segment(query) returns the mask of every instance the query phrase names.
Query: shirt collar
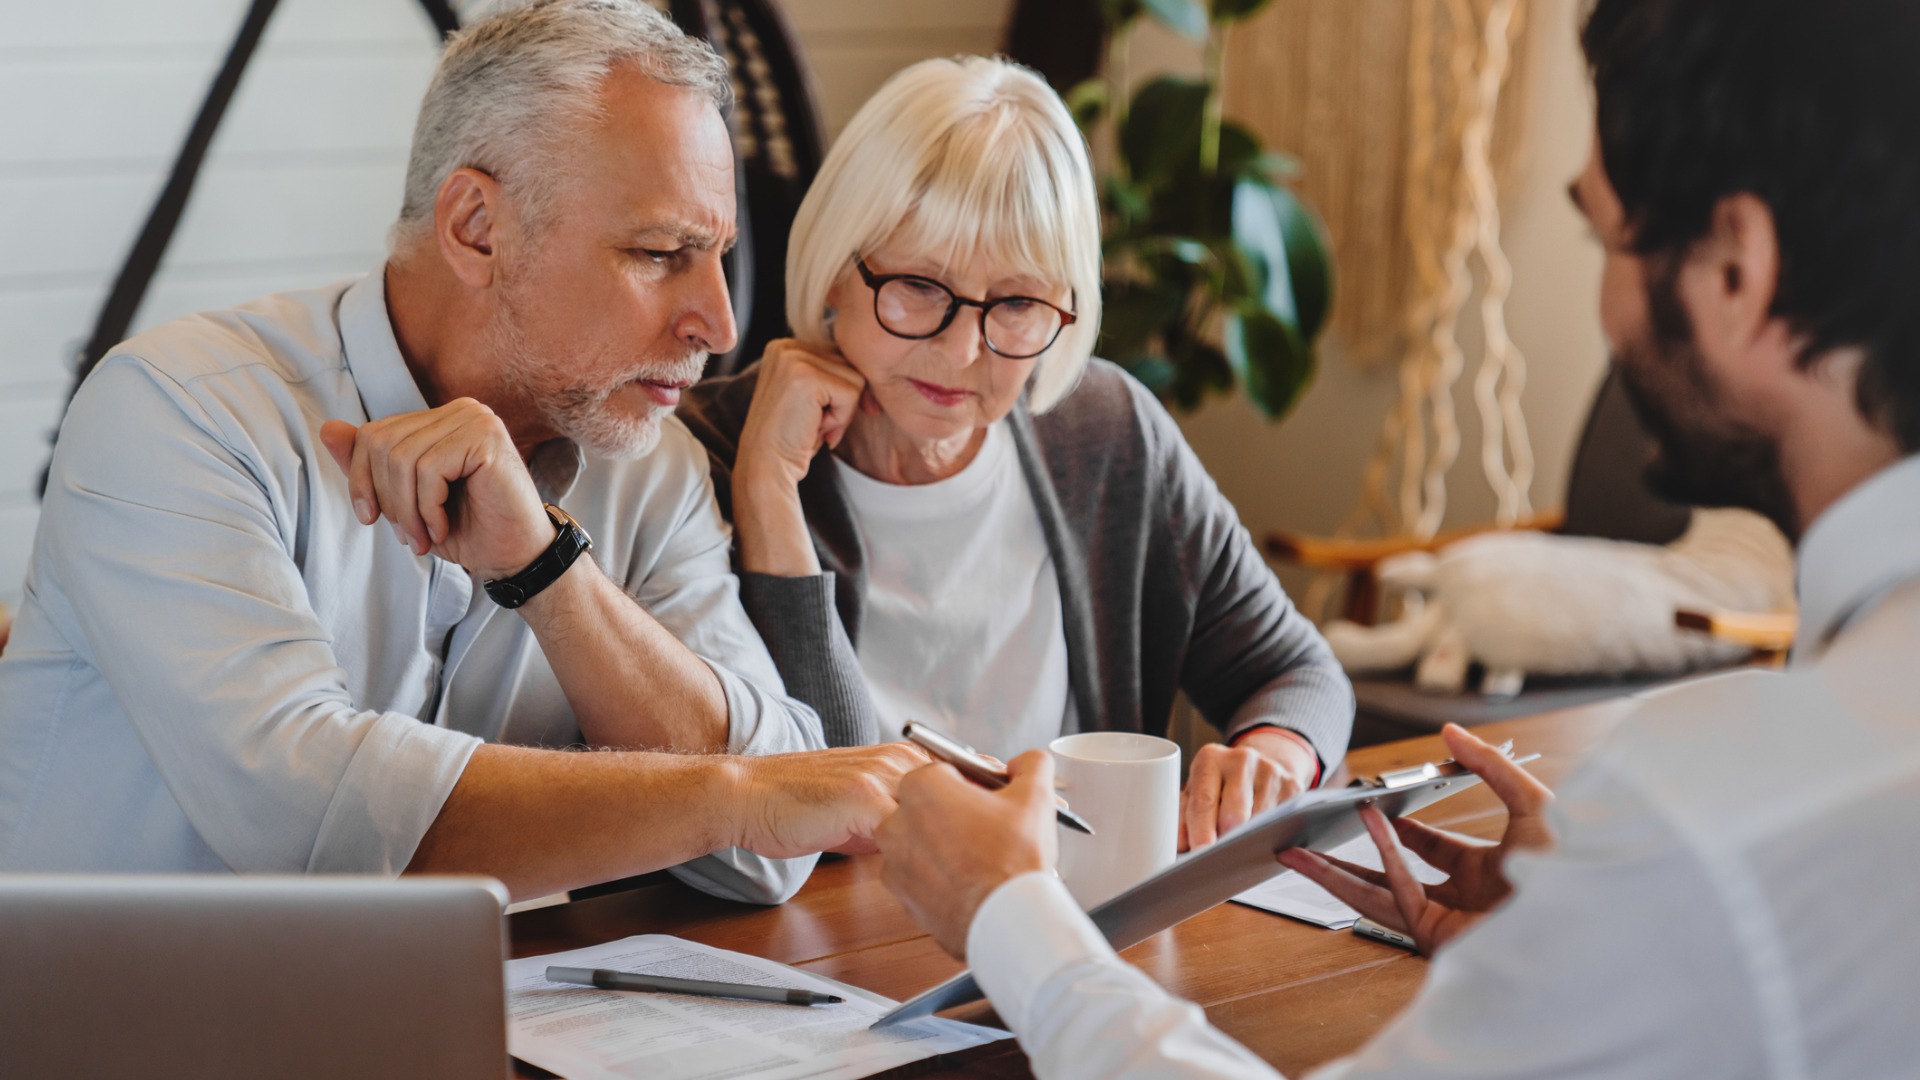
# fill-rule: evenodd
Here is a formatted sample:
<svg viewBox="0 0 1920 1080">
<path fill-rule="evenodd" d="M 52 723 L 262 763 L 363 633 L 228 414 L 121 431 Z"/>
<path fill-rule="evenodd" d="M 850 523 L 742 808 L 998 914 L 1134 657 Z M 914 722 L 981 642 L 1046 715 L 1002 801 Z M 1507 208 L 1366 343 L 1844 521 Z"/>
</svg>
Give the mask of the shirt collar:
<svg viewBox="0 0 1920 1080">
<path fill-rule="evenodd" d="M 340 301 L 338 317 L 347 366 L 370 421 L 429 407 L 399 348 L 385 299 L 385 265 L 351 285 Z M 581 448 L 571 440 L 557 439 L 538 445 L 529 456 L 528 467 L 543 500 L 557 503 L 569 493 L 586 463 Z"/>
<path fill-rule="evenodd" d="M 569 439 L 557 438 L 540 444 L 533 449 L 527 460 L 529 472 L 543 501 L 558 504 L 566 497 L 575 484 L 585 465 L 585 454 L 578 444 Z"/>
<path fill-rule="evenodd" d="M 1847 622 L 1889 589 L 1920 575 L 1920 487 L 1920 456 L 1911 456 L 1877 473 L 1842 497 L 1813 523 L 1799 545 L 1798 588 L 1801 620 L 1793 659 L 1797 662 L 1817 656 L 1845 626 Z"/>
<path fill-rule="evenodd" d="M 338 316 L 347 365 L 370 421 L 398 414 L 423 410 L 429 407 L 400 351 L 385 300 L 384 265 L 349 287 L 340 303 Z"/>
</svg>

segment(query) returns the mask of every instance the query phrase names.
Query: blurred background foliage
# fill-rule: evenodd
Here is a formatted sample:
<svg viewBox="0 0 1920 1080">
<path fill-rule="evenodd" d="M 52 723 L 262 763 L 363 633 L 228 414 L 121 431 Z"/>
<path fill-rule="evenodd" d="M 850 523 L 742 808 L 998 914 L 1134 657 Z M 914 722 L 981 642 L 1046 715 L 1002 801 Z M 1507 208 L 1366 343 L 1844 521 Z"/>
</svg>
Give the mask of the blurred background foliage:
<svg viewBox="0 0 1920 1080">
<path fill-rule="evenodd" d="M 1105 217 L 1106 304 L 1098 353 L 1121 365 L 1170 404 L 1191 411 L 1208 395 L 1240 389 L 1267 418 L 1279 420 L 1296 404 L 1316 370 L 1315 346 L 1332 301 L 1333 273 L 1326 233 L 1309 206 L 1287 185 L 1298 166 L 1288 155 L 1266 148 L 1252 131 L 1220 115 L 1226 38 L 1233 25 L 1265 7 L 1266 0 L 1098 0 L 1108 43 L 1105 71 L 1069 89 L 1067 102 L 1090 141 L 1110 125 L 1114 145 L 1113 166 L 1097 178 Z M 1129 35 L 1142 19 L 1154 19 L 1204 47 L 1205 64 L 1201 77 L 1158 76 L 1125 96 Z"/>
</svg>

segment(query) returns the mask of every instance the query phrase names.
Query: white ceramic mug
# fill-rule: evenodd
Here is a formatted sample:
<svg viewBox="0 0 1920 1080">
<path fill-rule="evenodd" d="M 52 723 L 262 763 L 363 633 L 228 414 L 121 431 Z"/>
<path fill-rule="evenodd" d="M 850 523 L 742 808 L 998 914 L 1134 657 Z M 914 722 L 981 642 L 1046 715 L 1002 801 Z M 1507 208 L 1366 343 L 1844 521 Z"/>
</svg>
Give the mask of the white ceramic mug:
<svg viewBox="0 0 1920 1080">
<path fill-rule="evenodd" d="M 1055 759 L 1057 789 L 1075 811 L 1095 829 L 1093 837 L 1062 827 L 1059 831 L 1059 874 L 1082 909 L 1090 909 L 1173 863 L 1177 853 L 1181 758 L 1178 744 L 1164 738 L 1129 732 L 1092 732 L 1058 737 L 1048 746 Z"/>
</svg>

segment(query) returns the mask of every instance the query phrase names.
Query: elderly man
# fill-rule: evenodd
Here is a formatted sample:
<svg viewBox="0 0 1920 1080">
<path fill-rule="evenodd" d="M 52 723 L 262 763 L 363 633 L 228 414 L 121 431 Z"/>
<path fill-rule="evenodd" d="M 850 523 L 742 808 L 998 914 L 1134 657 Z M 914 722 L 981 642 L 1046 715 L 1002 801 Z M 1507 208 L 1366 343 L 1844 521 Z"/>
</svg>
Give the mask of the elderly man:
<svg viewBox="0 0 1920 1080">
<path fill-rule="evenodd" d="M 1507 841 L 1488 848 L 1403 822 L 1399 838 L 1453 876 L 1430 894 L 1405 872 L 1384 819 L 1368 822 L 1394 873 L 1378 876 L 1295 850 L 1282 859 L 1430 948 L 1474 924 L 1438 953 L 1421 996 L 1370 1046 L 1318 1076 L 1420 1078 L 1911 1077 L 1920 1058 L 1920 937 L 1910 925 L 1920 874 L 1920 714 L 1910 674 L 1920 635 L 1920 263 L 1920 67 L 1920 10 L 1908 0 L 1598 0 L 1583 35 L 1599 107 L 1596 152 L 1572 192 L 1607 253 L 1600 312 L 1619 367 L 1661 447 L 1655 477 L 1686 501 L 1750 506 L 1769 515 L 1799 543 L 1801 632 L 1789 672 L 1742 672 L 1677 688 L 1647 702 L 1566 786 L 1549 814 L 1544 791 L 1462 730 L 1448 731 L 1449 746 L 1510 804 Z M 879 831 L 890 881 L 948 949 L 963 953 L 1043 1078 L 1272 1076 L 1270 1068 L 1114 956 L 1045 870 L 1052 836 L 1050 767 L 1036 755 L 1012 763 L 1019 780 L 1000 793 L 971 788 L 944 766 L 919 771 L 901 786 L 901 811 Z M 1561 838 L 1555 853 L 1506 857 L 1549 842 L 1548 822 Z"/>
<path fill-rule="evenodd" d="M 669 412 L 710 353 L 735 341 L 720 259 L 733 237 L 735 204 L 723 62 L 641 2 L 555 0 L 481 22 L 449 47 L 421 109 L 392 256 L 382 273 L 172 322 L 117 347 L 77 395 L 59 441 L 22 609 L 0 671 L 0 870 L 478 871 L 530 896 L 665 867 L 717 894 L 770 903 L 791 895 L 820 849 L 859 845 L 890 806 L 897 777 L 924 758 L 903 746 L 797 753 L 822 747 L 818 717 L 789 698 L 740 605 L 702 451 Z M 563 752 L 582 743 L 623 752 Z"/>
</svg>

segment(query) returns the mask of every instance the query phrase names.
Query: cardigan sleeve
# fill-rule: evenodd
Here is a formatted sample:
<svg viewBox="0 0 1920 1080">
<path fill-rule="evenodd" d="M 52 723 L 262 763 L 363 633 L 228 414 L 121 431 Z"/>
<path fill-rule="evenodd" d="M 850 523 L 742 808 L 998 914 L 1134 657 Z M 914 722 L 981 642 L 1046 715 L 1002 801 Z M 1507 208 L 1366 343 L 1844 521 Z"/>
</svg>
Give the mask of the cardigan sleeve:
<svg viewBox="0 0 1920 1080">
<path fill-rule="evenodd" d="M 813 708 L 820 715 L 829 747 L 870 745 L 879 741 L 877 714 L 853 648 L 835 606 L 835 576 L 831 572 L 802 577 L 785 577 L 740 571 L 742 604 L 765 642 L 790 695 Z"/>
<path fill-rule="evenodd" d="M 1330 776 L 1342 761 L 1352 730 L 1355 702 L 1351 683 L 1316 626 L 1294 606 L 1259 553 L 1236 512 L 1158 401 L 1138 401 L 1159 491 L 1149 519 L 1169 529 L 1168 542 L 1194 609 L 1179 684 L 1203 715 L 1230 737 L 1255 726 L 1272 725 L 1294 731 L 1307 740 L 1320 758 L 1323 776 Z"/>
</svg>

